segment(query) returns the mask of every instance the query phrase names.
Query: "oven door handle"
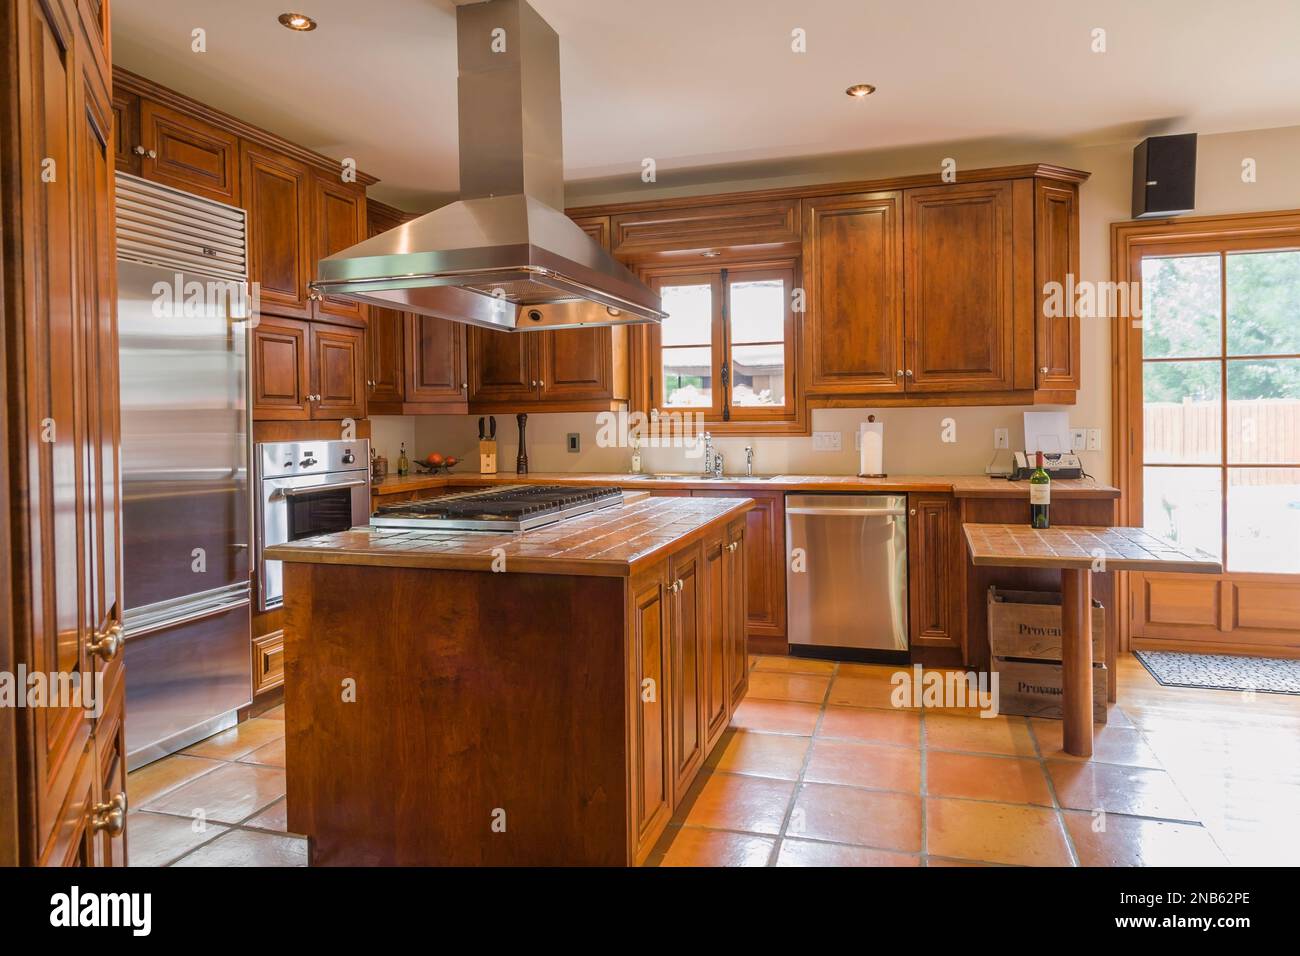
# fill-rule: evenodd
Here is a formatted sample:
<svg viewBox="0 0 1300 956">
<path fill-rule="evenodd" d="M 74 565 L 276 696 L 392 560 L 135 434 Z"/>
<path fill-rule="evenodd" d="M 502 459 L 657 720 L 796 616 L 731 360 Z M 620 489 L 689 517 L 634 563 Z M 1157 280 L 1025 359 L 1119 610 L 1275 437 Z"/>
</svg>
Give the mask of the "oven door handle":
<svg viewBox="0 0 1300 956">
<path fill-rule="evenodd" d="M 325 491 L 369 485 L 367 481 L 361 480 L 336 482 L 299 487 L 277 488 L 285 497 L 292 497 L 300 495 L 317 493 Z"/>
</svg>

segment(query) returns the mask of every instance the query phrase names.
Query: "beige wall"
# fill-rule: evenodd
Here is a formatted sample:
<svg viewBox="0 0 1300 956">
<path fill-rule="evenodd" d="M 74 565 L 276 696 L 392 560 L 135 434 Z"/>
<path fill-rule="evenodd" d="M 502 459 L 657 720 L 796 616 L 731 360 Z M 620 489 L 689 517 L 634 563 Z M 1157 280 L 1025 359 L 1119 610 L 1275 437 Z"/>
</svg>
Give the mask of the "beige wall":
<svg viewBox="0 0 1300 956">
<path fill-rule="evenodd" d="M 1093 175 L 1081 188 L 1081 280 L 1109 281 L 1109 226 L 1129 217 L 1132 142 L 1083 148 L 1040 146 L 955 146 L 826 159 L 737 181 L 709 173 L 707 182 L 682 185 L 642 186 L 633 177 L 630 189 L 611 182 L 569 184 L 568 202 L 573 205 L 920 173 L 952 155 L 960 169 L 1043 161 L 1090 171 Z M 869 412 L 885 423 L 885 466 L 893 474 L 979 473 L 993 458 L 993 428 L 1008 427 L 1013 448 L 1023 443 L 1023 407 L 984 407 L 860 409 L 815 410 L 813 429 L 842 431 L 841 453 L 813 452 L 811 438 L 728 438 L 717 441 L 732 471 L 743 468 L 745 445 L 754 445 L 757 473 L 795 472 L 849 474 L 857 468 L 852 435 Z M 1300 208 L 1300 126 L 1280 129 L 1202 136 L 1199 141 L 1196 214 Z M 592 414 L 532 415 L 528 419 L 530 467 L 534 470 L 627 470 L 629 451 L 596 448 L 597 422 Z M 1102 480 L 1110 480 L 1110 332 L 1108 319 L 1083 319 L 1081 383 L 1076 405 L 1068 407 L 1072 427 L 1102 428 L 1102 450 L 1083 453 L 1085 470 Z M 375 420 L 375 445 L 395 463 L 399 441 L 421 456 L 433 450 L 473 459 L 476 453 L 476 419 L 467 415 Z M 678 449 L 647 450 L 643 466 L 648 470 L 697 470 L 701 464 Z M 497 417 L 501 469 L 512 469 L 517 445 L 514 417 Z M 1255 158 L 1259 177 L 1253 185 L 1241 182 L 1242 159 Z M 565 436 L 572 431 L 581 434 L 582 452 L 572 455 L 565 450 Z M 954 419 L 957 441 L 945 444 L 940 437 L 944 418 Z"/>
</svg>

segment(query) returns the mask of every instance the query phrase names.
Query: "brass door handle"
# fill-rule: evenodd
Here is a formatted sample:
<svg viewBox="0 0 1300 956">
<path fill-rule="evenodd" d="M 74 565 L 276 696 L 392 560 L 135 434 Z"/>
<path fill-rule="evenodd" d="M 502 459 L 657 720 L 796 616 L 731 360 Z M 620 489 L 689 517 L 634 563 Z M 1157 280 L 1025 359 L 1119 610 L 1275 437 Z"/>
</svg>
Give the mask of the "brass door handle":
<svg viewBox="0 0 1300 956">
<path fill-rule="evenodd" d="M 137 155 L 143 156 L 146 152 L 145 148 L 141 145 L 137 145 L 133 148 L 133 152 Z"/>
<path fill-rule="evenodd" d="M 102 632 L 96 632 L 93 638 L 87 645 L 87 649 L 90 654 L 97 656 L 104 662 L 110 662 L 115 658 L 124 641 L 123 634 L 123 625 L 115 622 Z"/>
<path fill-rule="evenodd" d="M 727 545 L 728 552 L 734 552 L 739 546 L 739 542 L 732 542 Z"/>
<path fill-rule="evenodd" d="M 675 579 L 670 586 L 671 592 L 675 594 L 680 592 L 684 586 L 682 579 Z"/>
<path fill-rule="evenodd" d="M 92 831 L 97 832 L 104 831 L 111 837 L 118 837 L 124 832 L 126 819 L 127 805 L 127 796 L 125 792 L 118 792 L 109 802 L 92 805 L 90 823 Z"/>
</svg>

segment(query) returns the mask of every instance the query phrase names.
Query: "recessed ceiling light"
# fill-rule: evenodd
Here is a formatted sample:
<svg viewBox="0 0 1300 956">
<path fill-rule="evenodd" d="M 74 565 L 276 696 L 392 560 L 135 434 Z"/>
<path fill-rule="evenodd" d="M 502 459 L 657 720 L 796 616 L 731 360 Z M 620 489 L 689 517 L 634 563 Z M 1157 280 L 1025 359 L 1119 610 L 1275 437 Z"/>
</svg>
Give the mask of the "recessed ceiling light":
<svg viewBox="0 0 1300 956">
<path fill-rule="evenodd" d="M 852 97 L 859 98 L 865 97 L 875 92 L 876 87 L 870 84 L 856 84 L 849 87 L 845 90 L 846 94 Z"/>
<path fill-rule="evenodd" d="M 284 26 L 292 30 L 303 32 L 314 30 L 318 24 L 312 18 L 300 13 L 283 13 L 278 18 L 278 22 Z"/>
</svg>

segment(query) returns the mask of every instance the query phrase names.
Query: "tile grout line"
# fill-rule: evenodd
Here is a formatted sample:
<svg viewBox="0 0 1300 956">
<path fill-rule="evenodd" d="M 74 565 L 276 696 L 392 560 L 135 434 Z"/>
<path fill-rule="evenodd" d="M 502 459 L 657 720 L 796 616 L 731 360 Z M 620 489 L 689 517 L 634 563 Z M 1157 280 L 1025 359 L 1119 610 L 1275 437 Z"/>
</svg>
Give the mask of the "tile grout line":
<svg viewBox="0 0 1300 956">
<path fill-rule="evenodd" d="M 1054 780 L 1047 766 L 1047 762 L 1042 753 L 1042 748 L 1032 725 L 1027 718 L 1021 718 L 1025 720 L 1026 728 L 1031 740 L 1040 771 L 1046 779 L 1054 810 L 1057 821 L 1062 831 L 1073 866 L 1082 867 L 1081 859 L 1066 820 Z"/>
<path fill-rule="evenodd" d="M 830 692 L 839 672 L 840 662 L 834 662 L 824 691 L 816 720 L 809 738 L 809 743 L 795 781 L 777 837 L 769 857 L 768 866 L 775 866 L 779 857 L 781 848 L 786 838 L 789 823 L 800 796 L 817 737 L 817 733 L 823 722 Z"/>
</svg>

